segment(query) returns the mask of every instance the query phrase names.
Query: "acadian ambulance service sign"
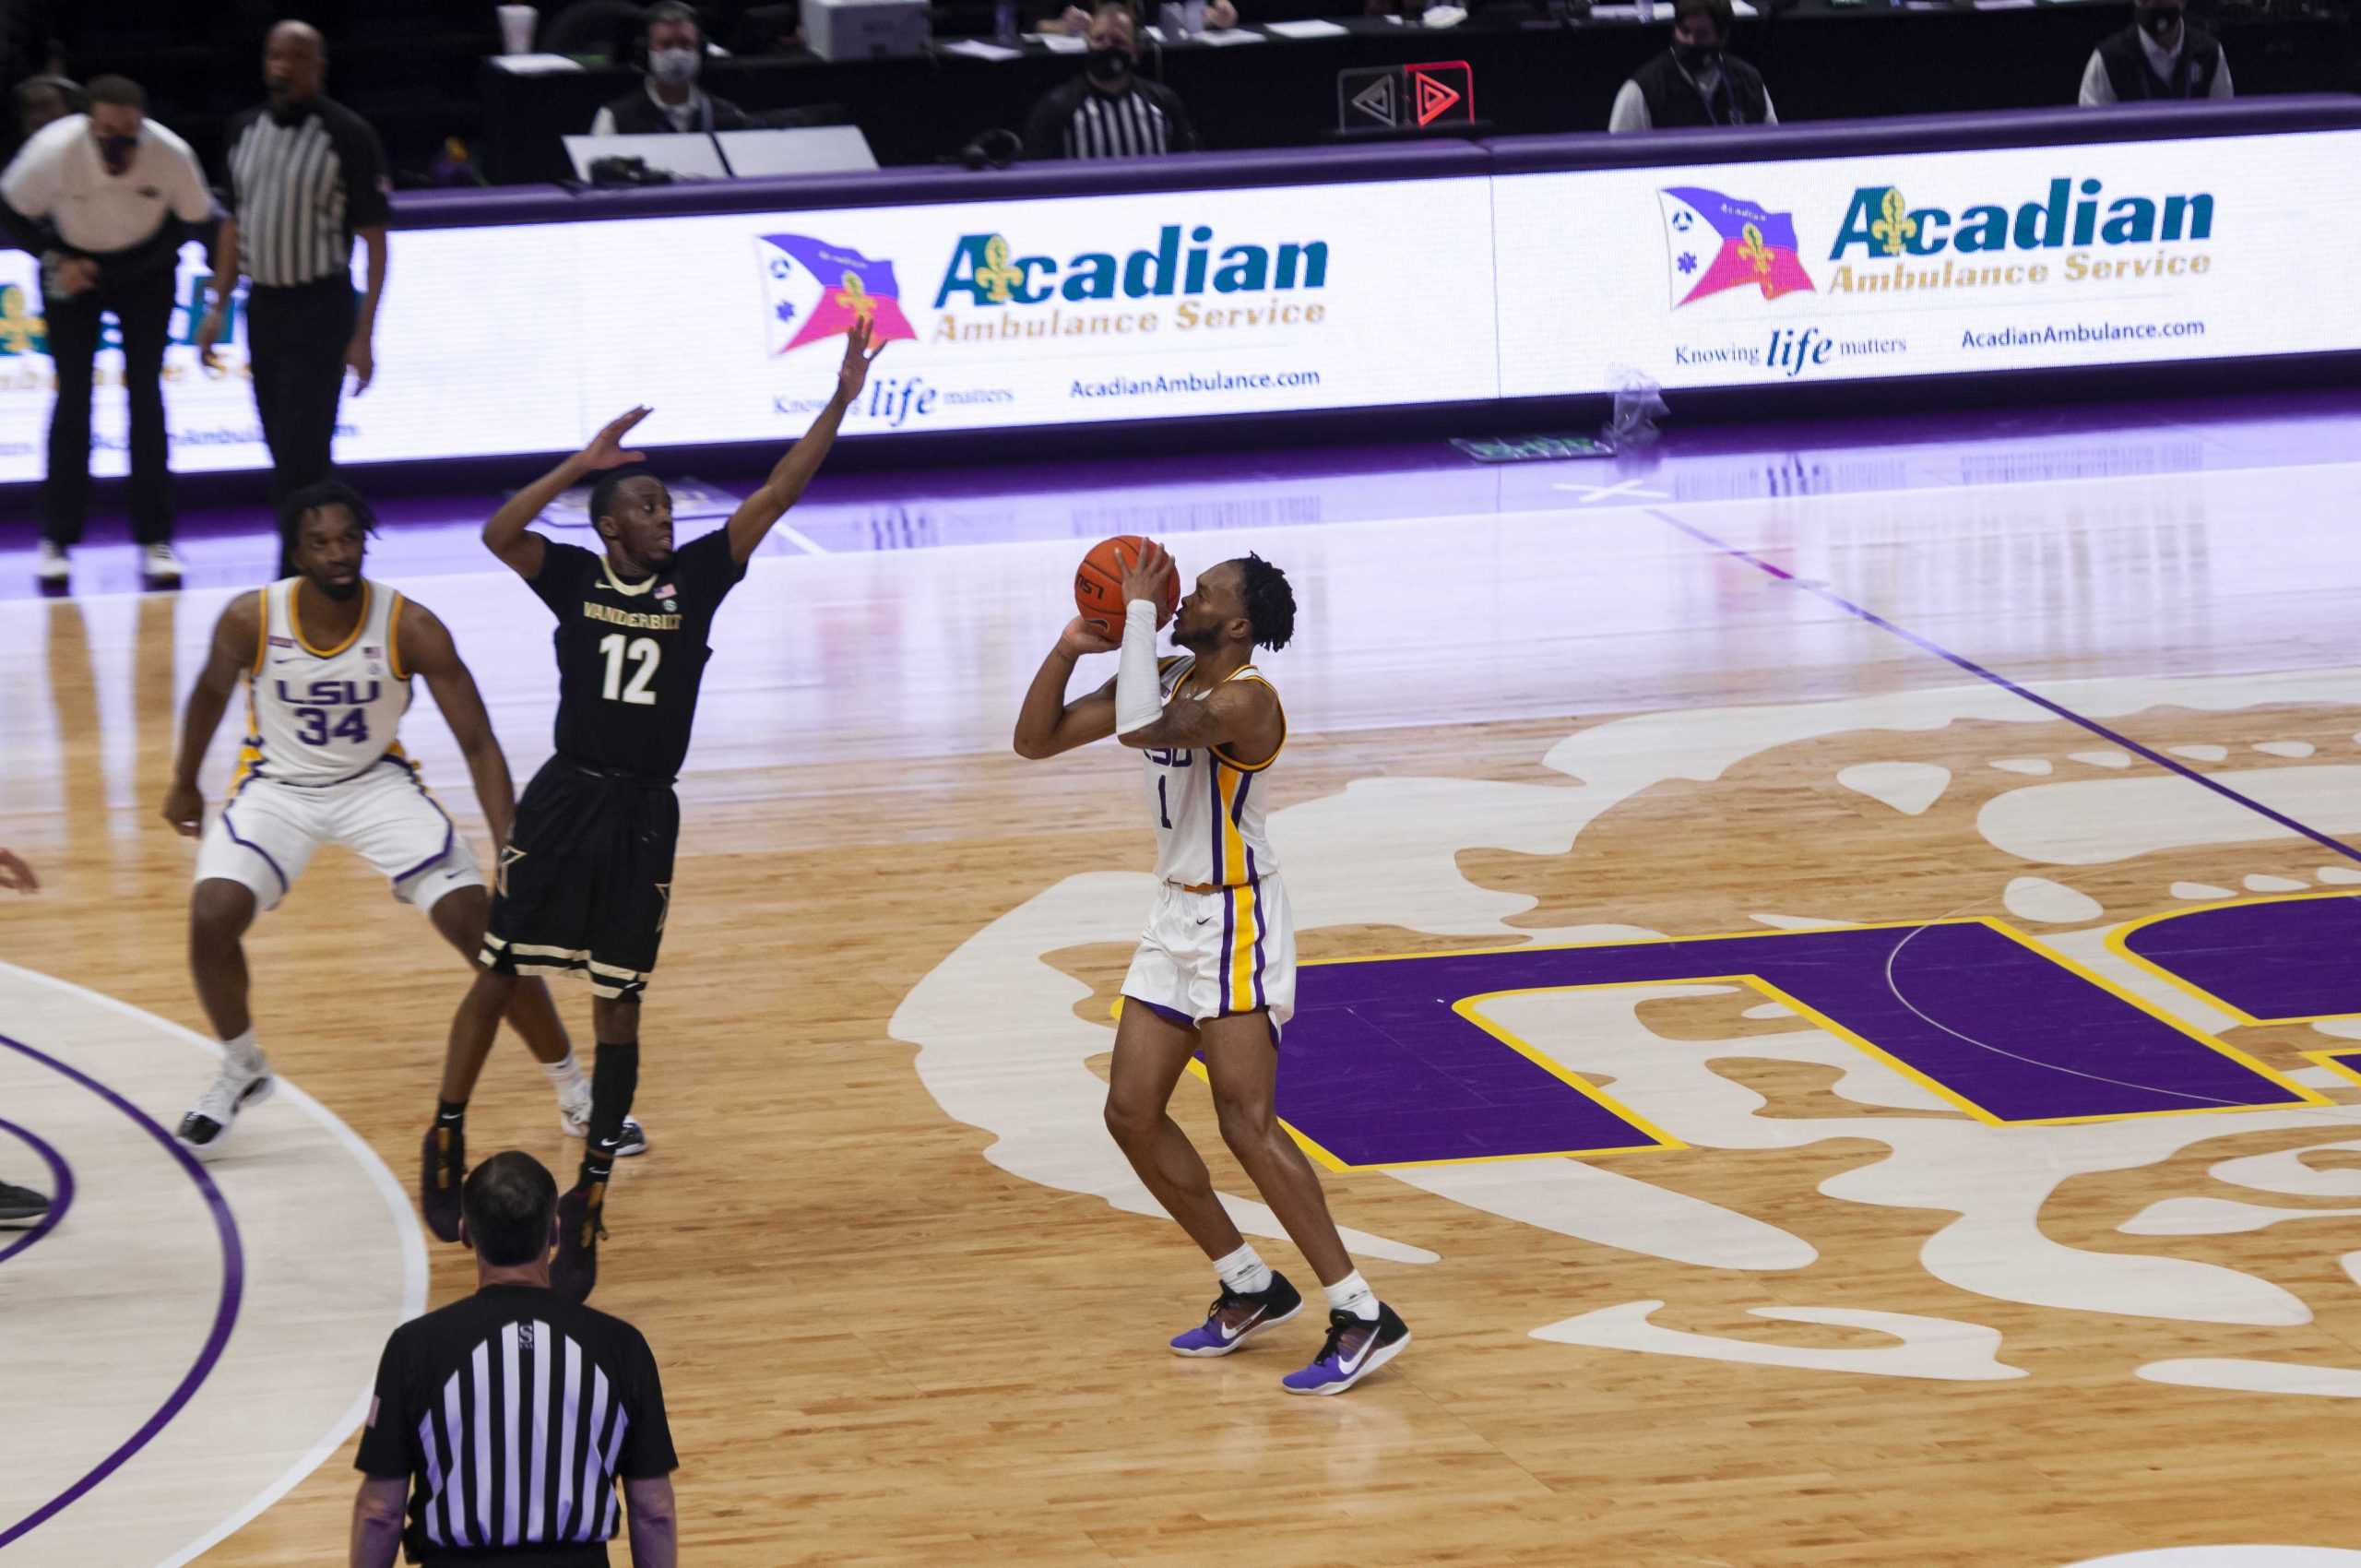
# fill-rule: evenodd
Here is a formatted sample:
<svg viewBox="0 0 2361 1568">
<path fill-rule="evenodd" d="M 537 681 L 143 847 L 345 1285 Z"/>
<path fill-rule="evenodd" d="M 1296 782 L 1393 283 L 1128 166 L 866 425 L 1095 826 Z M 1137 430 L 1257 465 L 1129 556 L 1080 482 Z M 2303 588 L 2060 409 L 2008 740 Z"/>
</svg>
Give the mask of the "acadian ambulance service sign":
<svg viewBox="0 0 2361 1568">
<path fill-rule="evenodd" d="M 586 354 L 580 380 L 588 412 L 647 402 L 657 410 L 635 436 L 648 444 L 773 439 L 799 434 L 832 391 L 848 328 L 864 316 L 889 343 L 848 433 L 1036 427 L 1489 398 L 1497 393 L 1487 179 L 1453 179 L 1348 185 L 1135 195 L 707 218 L 585 226 L 584 251 L 629 284 L 625 293 L 661 316 L 658 335 L 626 351 Z"/>
<path fill-rule="evenodd" d="M 1670 387 L 1940 374 L 2361 349 L 2361 278 L 2319 262 L 2353 225 L 2361 133 L 2326 133 L 1508 177 L 1494 182 L 1504 397 L 1605 388 L 1610 365 L 1631 365 Z"/>
<path fill-rule="evenodd" d="M 867 318 L 892 345 L 844 426 L 849 434 L 1052 426 L 1493 398 L 1497 390 L 1487 179 L 1433 181 L 393 232 L 390 281 L 375 332 L 375 385 L 343 402 L 337 455 L 346 462 L 572 449 L 616 412 L 645 401 L 656 411 L 635 435 L 644 445 L 792 440 L 831 393 L 849 326 Z M 199 367 L 193 341 L 207 278 L 201 248 L 185 250 L 164 386 L 178 469 L 267 469 L 239 319 L 216 373 Z M 0 482 L 39 479 L 54 381 L 31 257 L 0 251 Z M 128 443 L 120 352 L 110 345 L 100 356 L 93 472 L 122 474 Z"/>
<path fill-rule="evenodd" d="M 1962 374 L 2361 350 L 2361 274 L 2334 259 L 2361 215 L 2361 131 L 1703 166 L 395 232 L 391 282 L 378 319 L 375 385 L 343 403 L 336 452 L 345 463 L 567 450 L 635 402 L 656 409 L 637 436 L 648 445 L 792 440 L 830 395 L 846 331 L 865 319 L 892 345 L 844 426 L 851 434 L 1050 427 L 1599 392 L 1627 365 L 1673 388 Z M 202 249 L 184 251 L 163 389 L 180 470 L 267 469 L 238 318 L 216 370 L 199 366 L 192 341 L 207 282 Z M 30 256 L 0 251 L 0 483 L 40 478 L 53 384 L 42 299 Z M 92 470 L 123 473 L 128 435 L 120 352 L 100 354 Z"/>
</svg>

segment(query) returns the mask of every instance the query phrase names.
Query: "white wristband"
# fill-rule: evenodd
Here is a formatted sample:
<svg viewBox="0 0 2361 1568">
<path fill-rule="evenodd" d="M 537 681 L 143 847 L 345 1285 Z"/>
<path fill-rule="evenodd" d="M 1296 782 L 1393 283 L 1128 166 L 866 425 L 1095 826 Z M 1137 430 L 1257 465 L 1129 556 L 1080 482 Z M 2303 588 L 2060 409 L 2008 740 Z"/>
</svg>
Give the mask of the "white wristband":
<svg viewBox="0 0 2361 1568">
<path fill-rule="evenodd" d="M 1161 717 L 1163 706 L 1156 648 L 1157 613 L 1155 606 L 1148 600 L 1133 600 L 1127 604 L 1116 686 L 1116 728 L 1118 735 L 1127 735 L 1154 723 Z"/>
</svg>

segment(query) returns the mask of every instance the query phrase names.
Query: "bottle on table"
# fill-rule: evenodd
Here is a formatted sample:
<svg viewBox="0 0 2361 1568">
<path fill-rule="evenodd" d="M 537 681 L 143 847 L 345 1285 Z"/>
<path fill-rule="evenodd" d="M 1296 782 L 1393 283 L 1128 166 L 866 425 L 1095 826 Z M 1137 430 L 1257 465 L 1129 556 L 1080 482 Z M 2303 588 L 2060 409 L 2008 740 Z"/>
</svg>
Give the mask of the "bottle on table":
<svg viewBox="0 0 2361 1568">
<path fill-rule="evenodd" d="M 994 0 L 993 16 L 993 38 L 996 42 L 1005 46 L 1014 46 L 1018 42 L 1017 7 L 1014 0 Z"/>
</svg>

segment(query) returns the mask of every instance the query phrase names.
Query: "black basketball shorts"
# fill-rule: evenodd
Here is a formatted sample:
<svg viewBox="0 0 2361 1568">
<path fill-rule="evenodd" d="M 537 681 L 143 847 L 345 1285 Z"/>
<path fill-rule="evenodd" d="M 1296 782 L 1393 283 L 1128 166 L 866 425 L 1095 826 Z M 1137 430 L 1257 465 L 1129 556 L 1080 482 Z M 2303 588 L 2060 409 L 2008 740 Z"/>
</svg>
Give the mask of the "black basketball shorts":
<svg viewBox="0 0 2361 1568">
<path fill-rule="evenodd" d="M 509 975 L 572 971 L 584 975 L 602 999 L 637 1002 L 655 966 L 669 910 L 679 821 L 678 800 L 669 784 L 598 772 L 553 756 L 531 780 L 518 804 L 511 842 L 502 849 L 481 962 L 488 969 Z"/>
</svg>

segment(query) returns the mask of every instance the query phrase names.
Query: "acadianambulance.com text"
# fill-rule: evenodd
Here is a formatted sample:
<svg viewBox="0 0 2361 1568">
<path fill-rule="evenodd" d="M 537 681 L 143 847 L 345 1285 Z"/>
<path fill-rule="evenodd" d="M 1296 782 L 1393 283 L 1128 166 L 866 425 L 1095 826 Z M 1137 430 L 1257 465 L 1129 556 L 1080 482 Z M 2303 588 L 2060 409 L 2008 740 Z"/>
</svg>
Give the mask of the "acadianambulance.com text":
<svg viewBox="0 0 2361 1568">
<path fill-rule="evenodd" d="M 1240 373 L 1215 372 L 1140 377 L 1112 376 L 1098 380 L 1075 379 L 1071 383 L 1070 397 L 1076 398 L 1144 397 L 1315 386 L 1321 384 L 1320 372 Z"/>
<path fill-rule="evenodd" d="M 2051 324 L 2030 327 L 2008 327 L 1996 331 L 1967 328 L 1962 334 L 1963 349 L 1986 350 L 2202 337 L 2207 329 L 2203 321 L 2058 326 Z"/>
</svg>

